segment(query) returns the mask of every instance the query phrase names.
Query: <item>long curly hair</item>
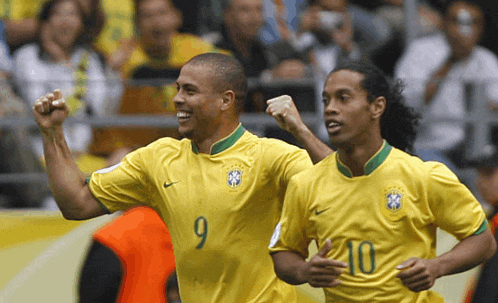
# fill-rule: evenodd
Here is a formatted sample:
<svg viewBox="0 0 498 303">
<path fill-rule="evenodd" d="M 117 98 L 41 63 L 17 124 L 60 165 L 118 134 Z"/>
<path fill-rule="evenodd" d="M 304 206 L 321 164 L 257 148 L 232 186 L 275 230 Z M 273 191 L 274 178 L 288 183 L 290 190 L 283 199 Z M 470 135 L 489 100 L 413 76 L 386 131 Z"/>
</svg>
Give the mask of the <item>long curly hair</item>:
<svg viewBox="0 0 498 303">
<path fill-rule="evenodd" d="M 402 81 L 388 78 L 379 68 L 369 62 L 365 61 L 354 62 L 350 61 L 346 61 L 340 63 L 331 73 L 342 70 L 348 70 L 362 74 L 364 77 L 361 83 L 362 88 L 367 92 L 369 101 L 372 102 L 379 97 L 384 97 L 386 100 L 386 108 L 381 117 L 380 125 L 381 127 L 381 136 L 391 145 L 399 149 L 413 154 L 413 146 L 416 138 L 420 115 L 415 112 L 414 109 L 406 105 L 403 94 L 404 85 Z"/>
</svg>

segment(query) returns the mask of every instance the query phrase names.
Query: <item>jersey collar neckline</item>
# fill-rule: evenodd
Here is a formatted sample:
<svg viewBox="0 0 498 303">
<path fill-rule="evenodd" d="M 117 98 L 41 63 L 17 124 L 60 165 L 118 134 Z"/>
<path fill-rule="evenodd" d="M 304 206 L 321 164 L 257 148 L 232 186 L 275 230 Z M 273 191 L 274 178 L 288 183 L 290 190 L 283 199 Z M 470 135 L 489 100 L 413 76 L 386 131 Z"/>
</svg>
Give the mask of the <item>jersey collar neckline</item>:
<svg viewBox="0 0 498 303">
<path fill-rule="evenodd" d="M 376 152 L 364 166 L 365 175 L 369 175 L 378 167 L 382 164 L 387 157 L 391 150 L 392 146 L 384 140 L 382 145 L 380 149 Z M 338 169 L 341 173 L 347 177 L 352 178 L 353 176 L 351 172 L 348 167 L 341 162 L 338 156 L 338 153 L 336 153 L 336 160 Z"/>
<path fill-rule="evenodd" d="M 225 150 L 234 145 L 237 140 L 244 134 L 246 130 L 242 125 L 243 124 L 239 123 L 239 126 L 229 135 L 223 139 L 220 140 L 215 143 L 211 146 L 210 155 L 214 155 L 219 153 Z M 192 146 L 192 150 L 195 154 L 199 154 L 198 149 L 195 143 L 192 141 L 191 144 Z"/>
</svg>

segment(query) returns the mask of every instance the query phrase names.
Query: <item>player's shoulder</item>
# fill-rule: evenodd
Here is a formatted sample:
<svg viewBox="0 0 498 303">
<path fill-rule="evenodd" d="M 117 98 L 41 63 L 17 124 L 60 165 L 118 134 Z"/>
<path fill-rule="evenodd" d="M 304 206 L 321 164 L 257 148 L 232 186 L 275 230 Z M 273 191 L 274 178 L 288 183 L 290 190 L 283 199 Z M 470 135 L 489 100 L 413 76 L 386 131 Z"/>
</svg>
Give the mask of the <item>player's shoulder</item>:
<svg viewBox="0 0 498 303">
<path fill-rule="evenodd" d="M 143 154 L 145 158 L 154 158 L 153 155 L 156 154 L 165 154 L 178 153 L 187 148 L 187 146 L 191 146 L 190 140 L 186 139 L 179 140 L 174 138 L 166 137 L 157 140 L 138 150 Z"/>
<path fill-rule="evenodd" d="M 286 142 L 280 139 L 263 137 L 257 137 L 256 135 L 252 135 L 258 142 L 262 147 L 270 151 L 281 151 L 296 152 L 305 151 L 305 150 L 295 145 Z"/>
<path fill-rule="evenodd" d="M 498 60 L 498 56 L 493 52 L 485 47 L 479 45 L 475 47 L 475 53 L 482 58 L 486 60 L 492 61 L 496 62 Z"/>
<path fill-rule="evenodd" d="M 294 182 L 297 182 L 305 184 L 314 182 L 317 178 L 317 176 L 328 175 L 340 172 L 337 170 L 331 169 L 331 167 L 337 167 L 337 163 L 336 152 L 334 152 L 329 155 L 317 163 L 306 169 L 293 176 Z"/>
<path fill-rule="evenodd" d="M 436 33 L 418 38 L 412 41 L 408 47 L 409 50 L 421 52 L 426 52 L 432 50 L 438 50 L 445 49 L 448 45 L 448 44 L 443 33 L 437 31 Z"/>
<path fill-rule="evenodd" d="M 34 43 L 30 43 L 25 45 L 14 51 L 13 56 L 15 58 L 22 58 L 27 59 L 25 58 L 30 58 L 30 60 L 33 60 L 33 58 L 38 58 L 38 57 L 40 53 L 40 48 L 38 44 Z"/>
<path fill-rule="evenodd" d="M 393 147 L 391 158 L 390 156 L 391 165 L 395 166 L 397 170 L 401 169 L 409 173 L 413 176 L 425 177 L 429 178 L 432 176 L 439 174 L 454 175 L 452 171 L 444 164 L 440 162 L 436 161 L 427 161 L 423 160 L 417 156 L 408 153 Z"/>
</svg>

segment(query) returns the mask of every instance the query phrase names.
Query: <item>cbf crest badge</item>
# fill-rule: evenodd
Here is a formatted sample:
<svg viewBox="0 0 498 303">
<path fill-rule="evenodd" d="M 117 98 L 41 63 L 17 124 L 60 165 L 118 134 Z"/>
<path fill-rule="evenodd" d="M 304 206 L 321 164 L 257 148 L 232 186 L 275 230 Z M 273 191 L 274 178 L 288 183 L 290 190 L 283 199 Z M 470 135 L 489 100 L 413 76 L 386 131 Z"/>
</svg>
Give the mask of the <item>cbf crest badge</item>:
<svg viewBox="0 0 498 303">
<path fill-rule="evenodd" d="M 386 202 L 386 206 L 390 211 L 395 212 L 399 211 L 402 207 L 402 202 L 403 194 L 395 190 L 391 190 L 391 191 L 387 193 L 386 197 L 387 201 Z"/>
<path fill-rule="evenodd" d="M 227 173 L 227 185 L 231 188 L 235 188 L 239 186 L 242 182 L 242 178 L 243 172 L 240 168 L 231 168 Z"/>
<path fill-rule="evenodd" d="M 384 190 L 384 198 L 382 199 L 381 210 L 385 217 L 389 218 L 388 219 L 396 221 L 402 218 L 406 215 L 406 207 L 405 203 L 406 198 L 404 192 L 399 188 L 394 188 L 392 187 Z"/>
</svg>

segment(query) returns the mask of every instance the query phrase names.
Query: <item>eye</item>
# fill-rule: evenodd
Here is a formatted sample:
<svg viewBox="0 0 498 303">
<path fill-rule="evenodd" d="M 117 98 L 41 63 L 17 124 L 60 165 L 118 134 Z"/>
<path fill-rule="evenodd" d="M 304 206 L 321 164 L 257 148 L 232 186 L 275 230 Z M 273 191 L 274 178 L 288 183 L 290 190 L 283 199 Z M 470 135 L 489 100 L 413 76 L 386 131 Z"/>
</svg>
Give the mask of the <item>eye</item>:
<svg viewBox="0 0 498 303">
<path fill-rule="evenodd" d="M 323 97 L 322 100 L 322 102 L 325 106 L 329 103 L 330 99 L 328 98 Z"/>
<path fill-rule="evenodd" d="M 343 102 L 347 102 L 350 98 L 350 96 L 346 94 L 343 94 L 339 96 L 339 99 Z"/>
</svg>

